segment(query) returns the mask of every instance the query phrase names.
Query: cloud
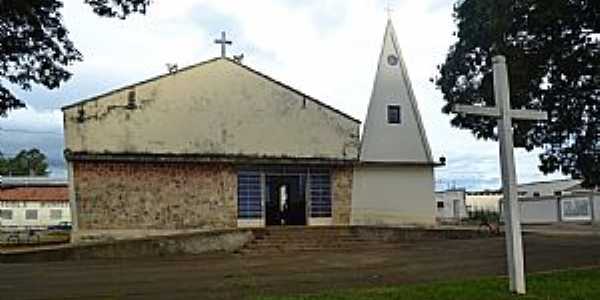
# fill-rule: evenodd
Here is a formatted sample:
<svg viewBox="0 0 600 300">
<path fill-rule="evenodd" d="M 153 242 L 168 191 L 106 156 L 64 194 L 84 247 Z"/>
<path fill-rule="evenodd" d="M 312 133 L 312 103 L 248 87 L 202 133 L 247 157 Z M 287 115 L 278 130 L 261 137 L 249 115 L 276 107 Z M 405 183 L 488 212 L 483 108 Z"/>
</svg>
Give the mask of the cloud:
<svg viewBox="0 0 600 300">
<path fill-rule="evenodd" d="M 72 38 L 85 57 L 84 61 L 73 66 L 74 78 L 54 92 L 39 87 L 29 93 L 19 92 L 32 105 L 28 112 L 0 122 L 28 128 L 50 125 L 62 129 L 59 107 L 115 88 L 164 73 L 166 63 L 178 63 L 180 67 L 218 56 L 220 48 L 212 43 L 224 29 L 234 43 L 228 51 L 234 54 L 245 53 L 244 63 L 300 90 L 361 120 L 365 117 L 386 22 L 385 1 L 343 0 L 290 0 L 238 1 L 204 0 L 155 1 L 146 16 L 135 16 L 124 21 L 96 17 L 81 0 L 66 0 L 63 15 Z M 456 40 L 451 33 L 456 29 L 452 17 L 453 0 L 434 0 L 420 1 L 398 0 L 392 2 L 394 9 L 392 16 L 434 156 L 446 155 L 449 166 L 435 170 L 438 181 L 455 182 L 474 188 L 494 188 L 499 186 L 498 145 L 494 142 L 477 141 L 468 131 L 451 128 L 448 116 L 441 113 L 442 95 L 429 80 L 436 72 L 436 66 L 444 61 L 448 48 Z M 537 169 L 537 153 L 516 152 L 520 181 L 542 179 Z M 40 135 L 30 135 L 21 139 L 12 149 L 28 145 L 43 145 L 56 153 L 62 152 L 62 141 Z M 0 138 L 0 147 L 14 143 L 6 141 L 3 134 Z M 52 157 L 63 159 L 61 154 Z"/>
</svg>

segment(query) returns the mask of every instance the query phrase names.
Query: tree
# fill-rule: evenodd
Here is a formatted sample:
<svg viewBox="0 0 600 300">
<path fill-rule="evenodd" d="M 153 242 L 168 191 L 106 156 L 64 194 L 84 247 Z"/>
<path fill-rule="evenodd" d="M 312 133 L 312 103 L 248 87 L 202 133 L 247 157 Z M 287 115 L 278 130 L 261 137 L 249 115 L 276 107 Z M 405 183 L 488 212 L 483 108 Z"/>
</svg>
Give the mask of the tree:
<svg viewBox="0 0 600 300">
<path fill-rule="evenodd" d="M 45 176 L 49 174 L 47 156 L 38 149 L 34 148 L 34 149 L 20 151 L 15 157 L 6 159 L 0 154 L 0 175 L 7 176 Z"/>
<path fill-rule="evenodd" d="M 33 84 L 38 84 L 51 89 L 59 88 L 60 84 L 68 80 L 72 75 L 66 68 L 73 63 L 82 60 L 82 55 L 75 47 L 68 35 L 68 31 L 64 26 L 60 10 L 63 6 L 62 0 L 0 0 L 0 78 L 25 90 L 30 90 Z M 117 17 L 124 19 L 132 13 L 145 13 L 150 0 L 83 0 L 86 4 L 90 5 L 95 13 L 103 17 Z M 7 111 L 25 106 L 25 100 L 17 98 L 0 80 L 0 116 L 6 116 Z"/>
<path fill-rule="evenodd" d="M 4 157 L 2 153 L 0 151 L 0 175 L 8 174 L 8 162 Z"/>
<path fill-rule="evenodd" d="M 471 104 L 494 105 L 491 56 L 501 54 L 507 57 L 510 79 L 512 108 L 538 109 L 549 113 L 550 121 L 541 123 L 515 122 L 513 126 L 516 146 L 531 150 L 537 147 L 542 148 L 539 169 L 546 174 L 558 171 L 582 180 L 585 187 L 600 187 L 600 0 L 461 0 L 454 5 L 454 18 L 458 28 L 456 35 L 458 40 L 450 49 L 445 62 L 438 68 L 439 74 L 433 81 L 442 92 L 446 103 L 442 111 L 448 115 L 455 104 Z M 452 126 L 471 130 L 477 138 L 496 140 L 496 120 L 484 117 L 455 115 L 451 121 Z"/>
</svg>

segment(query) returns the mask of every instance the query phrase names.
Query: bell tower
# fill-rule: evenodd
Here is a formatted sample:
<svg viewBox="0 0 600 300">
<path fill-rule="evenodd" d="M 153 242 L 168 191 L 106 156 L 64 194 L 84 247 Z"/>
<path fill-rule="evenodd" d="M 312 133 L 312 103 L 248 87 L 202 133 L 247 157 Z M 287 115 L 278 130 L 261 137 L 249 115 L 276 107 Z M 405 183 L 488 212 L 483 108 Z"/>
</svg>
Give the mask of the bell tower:
<svg viewBox="0 0 600 300">
<path fill-rule="evenodd" d="M 405 63 L 403 59 L 391 19 L 388 19 L 373 89 L 369 105 L 363 133 L 360 160 L 366 162 L 424 163 L 433 163 L 431 152 L 419 111 L 414 93 L 412 89 Z"/>
</svg>

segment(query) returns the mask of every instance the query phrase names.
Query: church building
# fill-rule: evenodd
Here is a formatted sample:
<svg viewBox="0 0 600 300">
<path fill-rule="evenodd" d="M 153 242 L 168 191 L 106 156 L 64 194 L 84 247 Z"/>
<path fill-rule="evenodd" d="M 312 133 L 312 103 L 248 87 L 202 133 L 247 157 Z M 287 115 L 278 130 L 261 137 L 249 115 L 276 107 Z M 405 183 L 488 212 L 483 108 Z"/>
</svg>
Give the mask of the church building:
<svg viewBox="0 0 600 300">
<path fill-rule="evenodd" d="M 362 137 L 360 133 L 360 121 L 290 86 L 225 56 L 225 38 L 222 56 L 103 94 L 64 107 L 65 151 L 69 174 L 69 196 L 75 230 L 154 229 L 212 229 L 296 225 L 345 225 L 360 224 L 399 225 L 408 224 L 433 225 L 435 218 L 433 183 L 433 167 L 439 164 L 433 161 L 406 69 L 392 24 L 388 21 L 374 86 Z"/>
</svg>

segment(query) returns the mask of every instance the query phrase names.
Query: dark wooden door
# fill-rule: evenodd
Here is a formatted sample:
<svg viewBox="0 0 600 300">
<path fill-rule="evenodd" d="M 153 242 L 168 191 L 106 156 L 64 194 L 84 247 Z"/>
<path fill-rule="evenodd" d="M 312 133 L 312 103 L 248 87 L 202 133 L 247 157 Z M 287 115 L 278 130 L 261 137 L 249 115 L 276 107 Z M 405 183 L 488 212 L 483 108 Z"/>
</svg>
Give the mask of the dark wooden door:
<svg viewBox="0 0 600 300">
<path fill-rule="evenodd" d="M 267 194 L 266 216 L 267 226 L 280 225 L 306 225 L 306 203 L 304 191 L 300 176 L 268 176 L 267 181 Z"/>
</svg>

